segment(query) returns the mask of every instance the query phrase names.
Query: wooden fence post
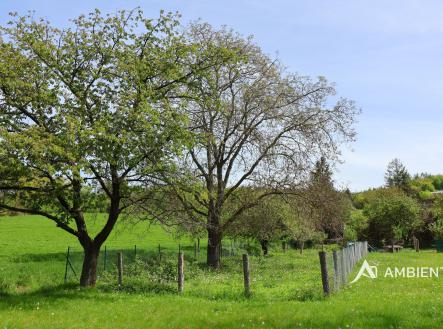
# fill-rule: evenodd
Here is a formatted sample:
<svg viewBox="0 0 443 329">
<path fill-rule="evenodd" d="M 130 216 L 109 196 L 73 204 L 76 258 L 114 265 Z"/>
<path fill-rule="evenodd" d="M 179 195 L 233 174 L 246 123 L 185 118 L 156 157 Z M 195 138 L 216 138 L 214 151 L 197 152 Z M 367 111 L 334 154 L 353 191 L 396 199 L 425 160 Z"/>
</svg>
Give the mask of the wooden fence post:
<svg viewBox="0 0 443 329">
<path fill-rule="evenodd" d="M 104 271 L 106 271 L 107 261 L 107 248 L 105 245 L 104 254 L 104 261 L 103 265 Z"/>
<path fill-rule="evenodd" d="M 322 280 L 323 290 L 325 296 L 328 296 L 330 292 L 329 283 L 328 272 L 327 267 L 326 256 L 326 252 L 324 251 L 320 251 L 319 254 L 320 263 Z"/>
<path fill-rule="evenodd" d="M 340 251 L 340 263 L 341 271 L 341 285 L 342 285 L 346 284 L 346 280 L 345 263 L 345 258 L 344 249 L 343 249 L 341 250 Z"/>
<path fill-rule="evenodd" d="M 197 245 L 194 241 L 194 259 L 197 260 Z"/>
<path fill-rule="evenodd" d="M 338 260 L 337 251 L 334 250 L 333 252 L 333 256 L 334 274 L 334 290 L 337 291 L 339 290 L 340 286 L 340 275 L 339 264 Z"/>
<path fill-rule="evenodd" d="M 181 252 L 179 252 L 178 255 L 178 293 L 183 293 L 184 285 L 184 254 Z"/>
<path fill-rule="evenodd" d="M 416 252 L 419 252 L 419 239 L 418 239 L 414 236 L 413 235 L 413 240 L 414 248 Z"/>
<path fill-rule="evenodd" d="M 248 254 L 243 254 L 242 258 L 243 260 L 243 265 L 244 283 L 244 292 L 246 297 L 249 297 L 250 295 L 250 282 L 249 263 Z"/>
<path fill-rule="evenodd" d="M 120 288 L 122 286 L 123 274 L 123 254 L 122 252 L 118 252 L 117 256 L 118 256 L 117 262 L 118 270 L 118 284 Z"/>
</svg>

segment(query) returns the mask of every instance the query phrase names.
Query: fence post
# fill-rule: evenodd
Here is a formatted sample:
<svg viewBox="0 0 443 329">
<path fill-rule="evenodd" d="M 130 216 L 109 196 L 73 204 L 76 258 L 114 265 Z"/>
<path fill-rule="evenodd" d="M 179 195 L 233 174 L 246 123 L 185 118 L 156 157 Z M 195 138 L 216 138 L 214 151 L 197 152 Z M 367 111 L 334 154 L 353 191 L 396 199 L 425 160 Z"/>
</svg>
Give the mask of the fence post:
<svg viewBox="0 0 443 329">
<path fill-rule="evenodd" d="M 197 245 L 194 241 L 194 259 L 197 260 Z"/>
<path fill-rule="evenodd" d="M 246 297 L 249 297 L 250 295 L 250 282 L 249 263 L 248 254 L 243 254 L 242 258 L 243 260 L 243 265 L 244 283 L 244 292 Z"/>
<path fill-rule="evenodd" d="M 326 259 L 326 252 L 324 251 L 320 251 L 319 254 L 321 270 L 322 282 L 324 295 L 327 296 L 328 296 L 330 292 L 329 283 L 328 273 Z"/>
<path fill-rule="evenodd" d="M 333 252 L 333 256 L 334 274 L 334 290 L 337 291 L 339 290 L 340 284 L 340 273 L 338 260 L 337 251 L 334 250 Z"/>
<path fill-rule="evenodd" d="M 416 252 L 419 252 L 419 239 L 417 239 L 414 235 L 413 238 L 414 248 Z"/>
<path fill-rule="evenodd" d="M 357 261 L 357 246 L 354 242 L 353 249 L 353 254 L 354 256 L 353 269 L 355 265 L 356 265 Z"/>
<path fill-rule="evenodd" d="M 340 267 L 341 281 L 341 285 L 344 285 L 346 283 L 345 272 L 344 254 L 344 249 L 341 249 L 340 252 Z"/>
<path fill-rule="evenodd" d="M 104 265 L 104 271 L 106 271 L 107 261 L 107 248 L 105 245 L 104 254 L 104 262 L 103 267 Z"/>
<path fill-rule="evenodd" d="M 136 260 L 137 256 L 137 247 L 138 246 L 134 245 L 134 260 Z"/>
<path fill-rule="evenodd" d="M 122 252 L 118 252 L 117 256 L 118 256 L 117 262 L 118 270 L 118 283 L 119 287 L 121 287 L 123 278 L 123 254 Z"/>
<path fill-rule="evenodd" d="M 159 260 L 161 263 L 161 247 L 159 243 L 158 245 L 158 250 Z"/>
<path fill-rule="evenodd" d="M 181 252 L 179 252 L 178 255 L 178 293 L 183 293 L 184 285 L 184 254 Z"/>
<path fill-rule="evenodd" d="M 68 248 L 66 258 L 65 273 L 64 278 L 64 282 L 66 285 L 67 281 L 68 270 L 69 260 L 70 252 L 70 248 L 68 245 Z"/>
</svg>

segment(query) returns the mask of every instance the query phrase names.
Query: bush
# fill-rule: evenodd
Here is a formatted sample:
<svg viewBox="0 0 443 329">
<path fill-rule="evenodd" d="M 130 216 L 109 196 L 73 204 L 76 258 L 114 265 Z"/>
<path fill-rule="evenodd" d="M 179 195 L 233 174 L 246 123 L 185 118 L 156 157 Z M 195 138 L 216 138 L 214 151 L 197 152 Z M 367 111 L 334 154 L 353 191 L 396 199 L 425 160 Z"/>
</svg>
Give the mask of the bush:
<svg viewBox="0 0 443 329">
<path fill-rule="evenodd" d="M 399 190 L 393 189 L 380 189 L 375 198 L 370 201 L 364 208 L 364 215 L 367 216 L 369 225 L 367 231 L 368 238 L 371 244 L 380 245 L 381 241 L 390 241 L 394 239 L 400 240 L 406 237 L 420 226 L 420 206 L 415 199 L 409 197 Z"/>
<path fill-rule="evenodd" d="M 432 182 L 432 183 L 436 190 L 443 190 L 443 175 L 437 175 L 439 176 L 435 176 Z"/>
<path fill-rule="evenodd" d="M 441 218 L 439 218 L 433 223 L 429 225 L 429 229 L 433 235 L 433 236 L 436 240 L 440 240 L 443 239 L 443 219 Z"/>
<path fill-rule="evenodd" d="M 425 201 L 434 199 L 434 196 L 432 192 L 426 190 L 424 191 L 420 191 L 418 194 L 420 200 Z"/>
</svg>

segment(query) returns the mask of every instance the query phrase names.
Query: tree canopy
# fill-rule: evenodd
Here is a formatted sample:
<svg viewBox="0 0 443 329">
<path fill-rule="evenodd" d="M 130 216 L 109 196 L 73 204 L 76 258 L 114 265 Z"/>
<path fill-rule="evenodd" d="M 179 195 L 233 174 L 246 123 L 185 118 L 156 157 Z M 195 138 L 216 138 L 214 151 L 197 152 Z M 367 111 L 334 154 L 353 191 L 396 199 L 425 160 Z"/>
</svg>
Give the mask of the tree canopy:
<svg viewBox="0 0 443 329">
<path fill-rule="evenodd" d="M 223 232 L 238 219 L 243 212 L 255 206 L 268 196 L 280 193 L 304 182 L 313 162 L 323 155 L 332 161 L 338 159 L 340 144 L 354 141 L 355 133 L 353 127 L 358 110 L 352 101 L 342 98 L 333 102 L 329 99 L 335 95 L 335 88 L 324 78 L 313 79 L 287 72 L 280 60 L 268 57 L 250 38 L 245 38 L 227 29 L 215 30 L 210 25 L 197 23 L 191 26 L 189 36 L 193 43 L 200 44 L 199 55 L 207 57 L 207 53 L 214 54 L 211 58 L 214 62 L 195 84 L 191 85 L 188 93 L 192 96 L 188 105 L 190 130 L 196 135 L 196 141 L 187 155 L 179 162 L 181 168 L 187 168 L 195 179 L 195 184 L 173 185 L 171 189 L 181 204 L 186 223 L 192 221 L 208 230 L 208 265 L 219 267 L 219 249 Z M 241 186 L 254 187 L 258 193 L 251 193 L 248 198 L 240 198 L 236 193 Z M 240 200 L 236 209 L 225 212 L 225 204 L 232 197 Z M 229 61 L 219 60 L 229 52 Z"/>
<path fill-rule="evenodd" d="M 103 15 L 98 10 L 86 16 L 82 15 L 74 20 L 71 27 L 61 30 L 44 20 L 34 20 L 32 16 L 19 16 L 14 14 L 8 26 L 1 29 L 4 38 L 0 48 L 0 189 L 7 195 L 19 195 L 19 203 L 15 202 L 16 198 L 5 198 L 0 208 L 45 216 L 65 231 L 77 237 L 85 252 L 85 261 L 80 281 L 83 286 L 95 285 L 95 268 L 100 247 L 109 235 L 121 213 L 132 206 L 135 198 L 145 198 L 130 187 L 155 183 L 157 174 L 169 169 L 172 161 L 190 140 L 181 106 L 175 99 L 180 83 L 188 80 L 199 65 L 183 65 L 183 57 L 188 58 L 193 46 L 183 42 L 177 30 L 178 21 L 174 15 L 161 13 L 157 19 L 145 19 L 140 9 L 129 12 L 122 11 L 115 15 Z M 109 200 L 108 218 L 96 236 L 91 237 L 84 217 L 86 190 L 101 191 Z"/>
</svg>

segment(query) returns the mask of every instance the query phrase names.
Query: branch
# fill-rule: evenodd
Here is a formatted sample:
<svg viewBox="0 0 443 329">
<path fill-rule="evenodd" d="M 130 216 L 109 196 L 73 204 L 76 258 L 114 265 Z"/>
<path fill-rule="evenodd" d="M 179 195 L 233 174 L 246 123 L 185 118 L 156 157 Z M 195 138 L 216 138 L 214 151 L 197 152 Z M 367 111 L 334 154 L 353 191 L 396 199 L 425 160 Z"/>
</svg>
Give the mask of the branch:
<svg viewBox="0 0 443 329">
<path fill-rule="evenodd" d="M 0 208 L 6 209 L 12 211 L 13 211 L 30 214 L 43 216 L 54 221 L 57 225 L 57 227 L 59 227 L 71 234 L 78 237 L 78 232 L 76 231 L 67 224 L 61 219 L 55 216 L 45 212 L 37 210 L 27 209 L 14 207 L 3 204 L 0 204 Z"/>
</svg>

